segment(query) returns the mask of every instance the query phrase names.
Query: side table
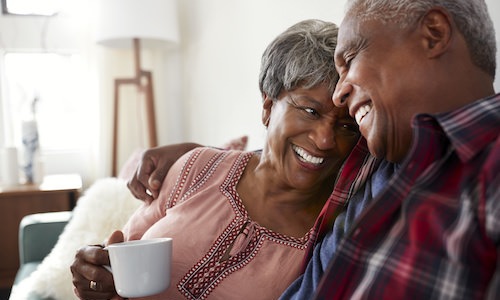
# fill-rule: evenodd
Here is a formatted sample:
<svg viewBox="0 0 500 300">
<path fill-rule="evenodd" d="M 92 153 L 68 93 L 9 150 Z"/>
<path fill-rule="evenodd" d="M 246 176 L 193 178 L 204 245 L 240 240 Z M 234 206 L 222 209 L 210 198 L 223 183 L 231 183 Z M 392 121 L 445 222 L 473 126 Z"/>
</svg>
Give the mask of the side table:
<svg viewBox="0 0 500 300">
<path fill-rule="evenodd" d="M 8 186 L 0 186 L 0 234 L 1 240 L 0 245 L 0 289 L 6 288 L 10 288 L 13 282 L 19 266 L 18 232 L 21 219 L 26 215 L 35 213 L 46 212 L 64 211 L 73 210 L 82 188 L 82 180 L 79 174 L 65 174 L 63 175 L 51 175 L 45 176 L 42 183 L 38 184 L 23 184 Z"/>
</svg>

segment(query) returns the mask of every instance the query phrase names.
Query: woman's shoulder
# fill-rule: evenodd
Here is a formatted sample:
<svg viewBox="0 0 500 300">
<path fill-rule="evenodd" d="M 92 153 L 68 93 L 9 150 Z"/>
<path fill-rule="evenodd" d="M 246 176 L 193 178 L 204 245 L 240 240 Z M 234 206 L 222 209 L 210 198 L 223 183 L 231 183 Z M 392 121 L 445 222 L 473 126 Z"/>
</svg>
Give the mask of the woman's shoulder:
<svg viewBox="0 0 500 300">
<path fill-rule="evenodd" d="M 166 180 L 170 195 L 177 195 L 170 199 L 171 205 L 175 202 L 184 194 L 189 191 L 198 190 L 207 183 L 222 182 L 231 174 L 237 176 L 242 173 L 248 161 L 252 155 L 252 152 L 247 152 L 236 150 L 224 150 L 208 147 L 199 147 L 190 151 L 180 158 L 174 165 L 169 172 Z"/>
<path fill-rule="evenodd" d="M 219 177 L 224 176 L 229 173 L 232 169 L 236 168 L 242 170 L 245 168 L 249 160 L 253 154 L 253 152 L 242 151 L 238 150 L 227 150 L 208 147 L 199 147 L 193 149 L 182 156 L 172 167 L 168 175 L 171 179 L 169 180 L 178 180 L 179 177 L 192 182 L 198 180 L 202 175 L 206 180 L 207 176 L 212 177 Z"/>
<path fill-rule="evenodd" d="M 188 165 L 206 168 L 207 166 L 222 165 L 231 165 L 245 158 L 253 155 L 253 152 L 244 151 L 238 150 L 228 150 L 210 147 L 197 147 L 186 153 L 183 157 L 185 161 L 184 164 L 188 164 Z"/>
</svg>

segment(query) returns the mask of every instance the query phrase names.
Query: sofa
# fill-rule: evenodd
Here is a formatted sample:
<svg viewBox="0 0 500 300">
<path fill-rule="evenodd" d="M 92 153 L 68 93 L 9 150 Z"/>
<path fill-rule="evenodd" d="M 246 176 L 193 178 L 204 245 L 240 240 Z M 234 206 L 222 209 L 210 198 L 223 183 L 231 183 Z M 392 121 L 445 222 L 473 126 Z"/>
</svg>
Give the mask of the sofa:
<svg viewBox="0 0 500 300">
<path fill-rule="evenodd" d="M 21 221 L 19 229 L 20 268 L 17 273 L 9 300 L 36 300 L 43 299 L 64 300 L 79 299 L 74 295 L 70 267 L 77 249 L 85 245 L 103 243 L 112 232 L 123 227 L 129 217 L 142 202 L 134 198 L 128 190 L 125 179 L 111 177 L 99 179 L 88 188 L 78 200 L 74 209 L 70 212 L 43 213 L 25 216 Z"/>
<path fill-rule="evenodd" d="M 20 269 L 18 270 L 9 300 L 78 300 L 73 291 L 72 278 L 70 266 L 74 259 L 74 255 L 79 248 L 86 245 L 103 243 L 112 232 L 123 227 L 130 216 L 139 206 L 142 202 L 134 198 L 126 186 L 126 179 L 130 178 L 135 170 L 143 150 L 138 150 L 131 156 L 121 169 L 118 177 L 112 177 L 99 179 L 86 189 L 77 202 L 73 211 L 33 214 L 24 217 L 20 223 L 19 232 Z M 226 149 L 245 150 L 247 143 L 247 135 L 227 141 L 221 148 Z"/>
<path fill-rule="evenodd" d="M 14 285 L 16 285 L 33 273 L 54 247 L 58 239 L 64 228 L 71 218 L 72 213 L 69 211 L 61 211 L 63 212 L 40 213 L 28 215 L 24 217 L 20 223 L 19 230 L 19 249 L 20 267 L 15 277 Z M 43 298 L 35 292 L 37 291 L 31 291 L 28 296 L 27 300 L 43 299 L 52 300 L 52 297 Z"/>
</svg>

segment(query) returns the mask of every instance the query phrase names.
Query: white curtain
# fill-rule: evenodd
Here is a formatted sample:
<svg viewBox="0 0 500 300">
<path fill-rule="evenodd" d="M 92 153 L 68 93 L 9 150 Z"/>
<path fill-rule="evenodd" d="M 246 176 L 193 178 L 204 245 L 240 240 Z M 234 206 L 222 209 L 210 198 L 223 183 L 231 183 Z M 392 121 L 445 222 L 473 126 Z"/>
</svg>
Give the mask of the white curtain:
<svg viewBox="0 0 500 300">
<path fill-rule="evenodd" d="M 65 95 L 72 99 L 81 98 L 83 110 L 79 115 L 84 114 L 83 118 L 78 117 L 72 125 L 70 119 L 56 124 L 59 120 L 64 120 L 68 116 L 54 115 L 52 129 L 39 134 L 54 136 L 51 139 L 58 138 L 58 131 L 73 126 L 78 139 L 86 141 L 75 146 L 67 145 L 61 149 L 54 147 L 41 147 L 46 174 L 65 173 L 80 173 L 86 186 L 93 182 L 98 178 L 109 176 L 111 171 L 112 122 L 113 112 L 113 79 L 131 77 L 134 71 L 132 50 L 113 50 L 96 45 L 94 41 L 92 14 L 84 14 L 80 17 L 70 14 L 62 14 L 55 17 L 6 17 L 0 14 L 0 45 L 4 51 L 0 60 L 3 62 L 5 52 L 66 53 L 78 54 L 84 66 L 83 74 L 76 84 L 76 87 Z M 137 149 L 147 147 L 146 135 L 144 121 L 142 98 L 133 87 L 123 87 L 120 92 L 119 155 L 119 169 L 131 153 Z M 0 118 L 0 148 L 13 143 L 19 146 L 15 132 L 16 125 L 11 117 L 12 113 L 8 97 L 2 64 L 0 70 Z M 161 51 L 143 51 L 142 64 L 144 69 L 153 71 L 154 91 L 159 109 L 164 96 L 164 77 L 165 53 Z"/>
</svg>

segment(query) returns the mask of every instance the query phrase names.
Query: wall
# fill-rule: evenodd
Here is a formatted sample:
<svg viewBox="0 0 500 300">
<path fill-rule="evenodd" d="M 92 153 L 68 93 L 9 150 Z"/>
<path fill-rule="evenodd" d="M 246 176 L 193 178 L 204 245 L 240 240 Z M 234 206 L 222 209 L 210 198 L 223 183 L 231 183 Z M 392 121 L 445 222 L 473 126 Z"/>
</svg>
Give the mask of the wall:
<svg viewBox="0 0 500 300">
<path fill-rule="evenodd" d="M 188 140 L 211 145 L 219 145 L 229 138 L 249 133 L 249 145 L 251 149 L 261 147 L 265 133 L 261 121 L 260 94 L 258 88 L 258 75 L 261 55 L 267 45 L 273 38 L 295 22 L 307 18 L 316 18 L 333 21 L 340 25 L 343 14 L 345 1 L 319 0 L 306 1 L 294 0 L 210 0 L 183 0 L 181 4 L 182 36 L 183 40 L 182 45 L 182 95 L 184 110 L 180 124 L 184 124 L 184 135 L 180 136 Z M 500 2 L 496 0 L 487 0 L 497 30 L 497 40 L 500 41 Z M 496 91 L 500 91 L 500 79 L 495 82 Z M 500 55 L 497 54 L 497 61 L 500 61 Z"/>
<path fill-rule="evenodd" d="M 277 35 L 298 21 L 309 18 L 316 18 L 333 21 L 339 23 L 343 14 L 343 1 L 319 0 L 308 1 L 286 0 L 211 0 L 181 1 L 182 36 L 183 40 L 182 46 L 183 64 L 182 68 L 184 109 L 183 120 L 186 125 L 185 139 L 211 145 L 220 145 L 230 138 L 248 134 L 250 149 L 261 148 L 265 132 L 261 120 L 261 97 L 258 87 L 258 78 L 261 56 L 265 48 Z"/>
<path fill-rule="evenodd" d="M 261 98 L 258 88 L 258 77 L 261 54 L 274 37 L 299 20 L 310 18 L 329 20 L 341 24 L 345 0 L 179 0 L 181 42 L 177 47 L 168 51 L 143 51 L 143 69 L 153 70 L 159 140 L 160 145 L 186 141 L 191 141 L 217 146 L 234 137 L 249 135 L 249 149 L 261 148 L 265 132 L 261 120 Z M 88 120 L 100 123 L 100 129 L 93 133 L 99 141 L 88 156 L 95 161 L 86 165 L 88 175 L 94 178 L 108 175 L 110 171 L 112 88 L 113 78 L 126 77 L 133 73 L 131 51 L 114 51 L 95 45 L 91 34 L 82 27 L 60 20 L 54 20 L 46 23 L 41 19 L 34 20 L 31 27 L 26 27 L 7 18 L 0 17 L 0 47 L 4 48 L 13 45 L 19 47 L 38 47 L 42 44 L 40 32 L 45 27 L 46 34 L 44 43 L 50 48 L 74 47 L 84 49 L 94 60 L 96 71 L 96 86 L 99 90 L 98 96 L 100 120 Z M 137 140 L 136 114 L 129 114 L 122 135 L 128 142 L 119 161 L 123 163 L 128 155 L 144 143 Z M 496 0 L 486 0 L 497 30 L 497 41 L 500 41 L 500 2 Z M 73 0 L 86 8 L 89 1 Z M 500 92 L 500 79 L 496 78 L 495 89 Z M 91 14 L 86 17 L 91 26 L 94 21 Z M 68 168 L 76 159 L 67 163 Z M 134 90 L 127 93 L 134 94 Z"/>
<path fill-rule="evenodd" d="M 497 49 L 496 62 L 497 64 L 496 79 L 494 83 L 496 93 L 500 92 L 500 1 L 496 0 L 486 0 L 487 5 L 494 24 L 496 33 Z"/>
</svg>

